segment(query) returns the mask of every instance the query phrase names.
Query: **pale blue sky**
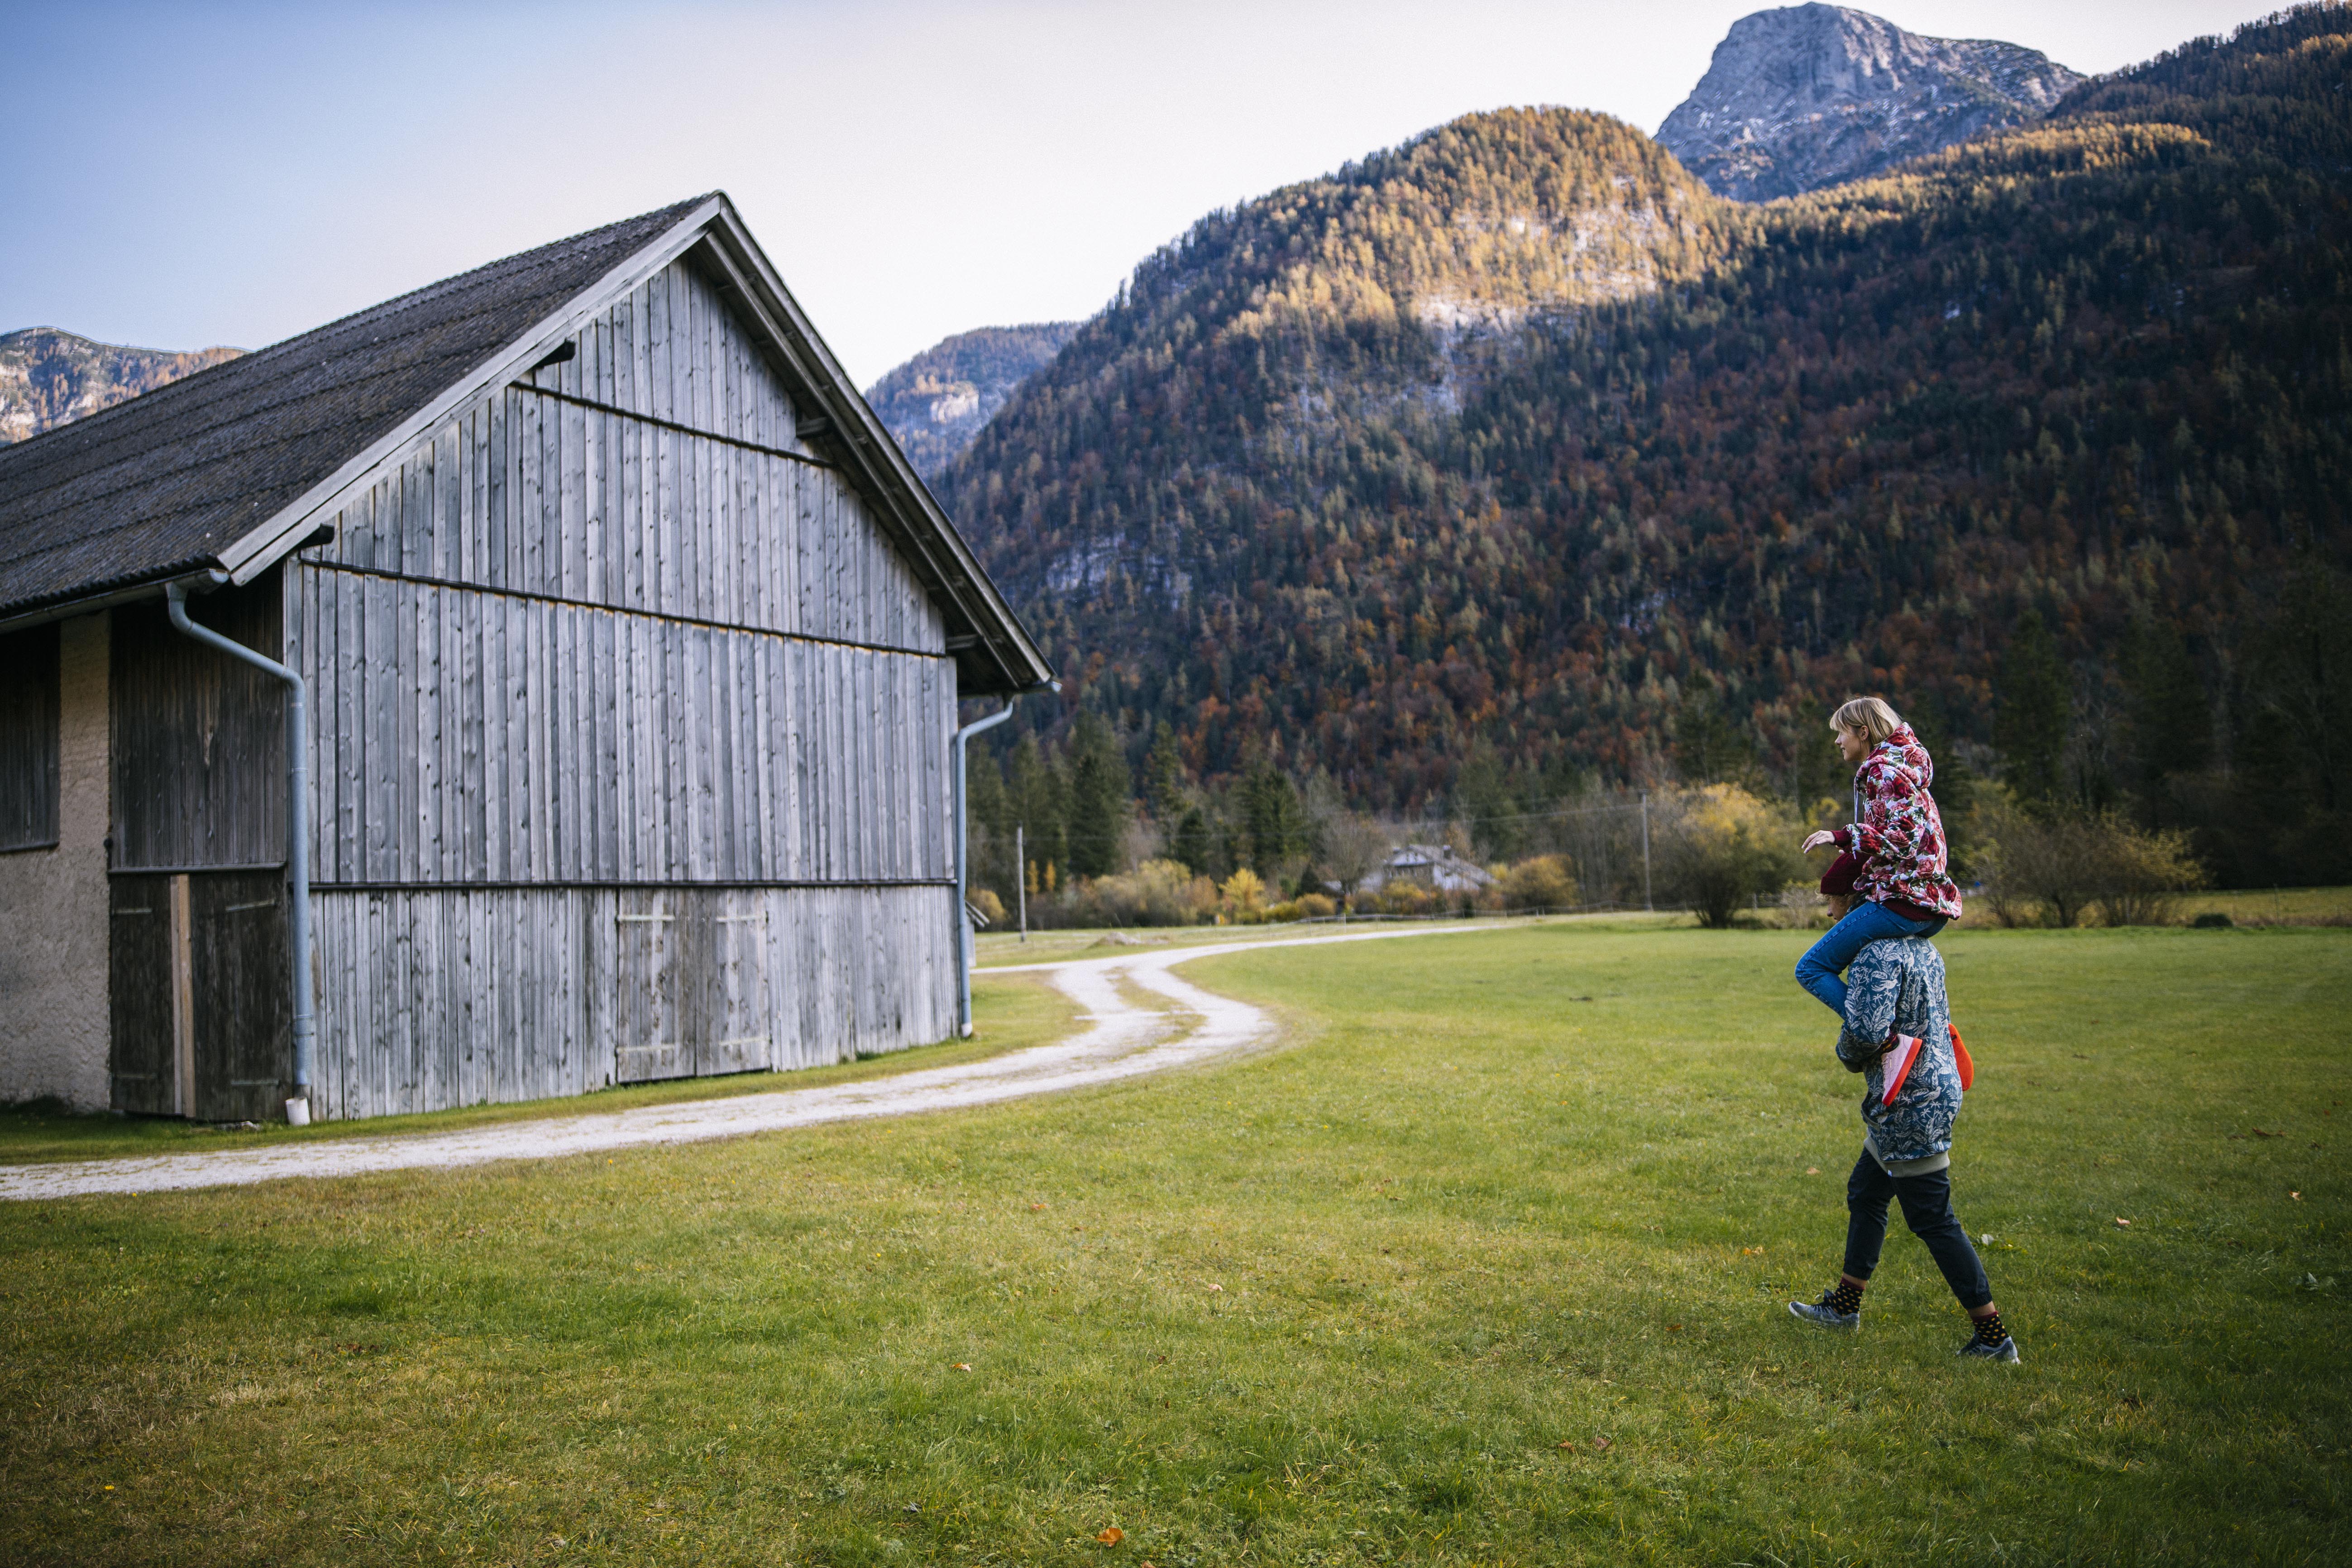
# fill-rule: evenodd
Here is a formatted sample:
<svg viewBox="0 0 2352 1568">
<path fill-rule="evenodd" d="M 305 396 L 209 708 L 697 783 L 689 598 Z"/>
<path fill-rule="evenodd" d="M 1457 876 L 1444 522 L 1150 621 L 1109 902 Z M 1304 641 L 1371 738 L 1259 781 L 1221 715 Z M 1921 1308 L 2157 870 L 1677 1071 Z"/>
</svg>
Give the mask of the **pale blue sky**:
<svg viewBox="0 0 2352 1568">
<path fill-rule="evenodd" d="M 0 169 L 0 330 L 40 324 L 144 346 L 261 345 L 483 261 L 716 187 L 726 189 L 861 385 L 949 331 L 1092 313 L 1141 258 L 1207 211 L 1314 174 L 1469 110 L 1537 102 L 1601 109 L 1652 132 L 1700 76 L 1723 32 L 1756 1 L 1352 0 L 1348 4 L 732 4 L 408 0 L 401 5 L 0 3 L 17 151 Z M 2273 9 L 2275 0 L 1906 0 L 1869 8 L 1916 32 L 2015 40 L 2089 72 L 2112 69 Z"/>
</svg>

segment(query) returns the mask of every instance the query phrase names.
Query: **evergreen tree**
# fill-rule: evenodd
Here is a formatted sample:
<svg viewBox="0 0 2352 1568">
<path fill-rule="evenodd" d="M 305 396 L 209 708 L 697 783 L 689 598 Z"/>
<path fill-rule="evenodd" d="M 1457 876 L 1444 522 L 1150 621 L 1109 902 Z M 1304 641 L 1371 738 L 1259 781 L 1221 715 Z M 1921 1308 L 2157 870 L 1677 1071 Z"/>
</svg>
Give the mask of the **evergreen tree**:
<svg viewBox="0 0 2352 1568">
<path fill-rule="evenodd" d="M 2024 802 L 2047 805 L 2056 802 L 2064 780 L 2063 769 L 2070 709 L 2069 683 L 2053 642 L 2038 611 L 2029 609 L 2019 618 L 2000 663 L 1995 710 L 1995 744 L 2002 758 L 2005 781 Z"/>
<path fill-rule="evenodd" d="M 1122 748 L 1106 721 L 1089 710 L 1081 711 L 1074 730 L 1066 829 L 1071 874 L 1096 878 L 1122 870 L 1122 847 L 1130 782 Z"/>
<path fill-rule="evenodd" d="M 1158 721 L 1154 740 L 1145 765 L 1144 803 L 1154 820 L 1165 826 L 1176 823 L 1185 810 L 1188 783 L 1178 742 L 1171 725 L 1163 718 Z"/>
<path fill-rule="evenodd" d="M 1244 779 L 1244 805 L 1248 843 L 1247 864 L 1270 880 L 1278 867 L 1306 850 L 1306 821 L 1301 801 L 1288 775 L 1269 764 L 1260 764 Z"/>
<path fill-rule="evenodd" d="M 1203 810 L 1196 805 L 1186 810 L 1177 824 L 1169 849 L 1170 856 L 1198 875 L 1212 875 L 1215 868 L 1215 858 L 1210 824 Z"/>
<path fill-rule="evenodd" d="M 2135 622 L 2126 643 L 2126 658 L 2132 768 L 2144 817 L 2152 828 L 2172 826 L 2163 818 L 2166 786 L 2169 780 L 2201 770 L 2210 762 L 2212 749 L 2212 711 L 2203 681 L 2178 625 L 2144 616 Z"/>
<path fill-rule="evenodd" d="M 1012 809 L 1025 838 L 1025 858 L 1040 874 L 1047 865 L 1064 868 L 1067 862 L 1064 826 L 1064 784 L 1058 770 L 1044 753 L 1034 734 L 1024 735 L 1014 748 L 1007 783 Z M 1024 880 L 1031 875 L 1024 868 Z"/>
</svg>

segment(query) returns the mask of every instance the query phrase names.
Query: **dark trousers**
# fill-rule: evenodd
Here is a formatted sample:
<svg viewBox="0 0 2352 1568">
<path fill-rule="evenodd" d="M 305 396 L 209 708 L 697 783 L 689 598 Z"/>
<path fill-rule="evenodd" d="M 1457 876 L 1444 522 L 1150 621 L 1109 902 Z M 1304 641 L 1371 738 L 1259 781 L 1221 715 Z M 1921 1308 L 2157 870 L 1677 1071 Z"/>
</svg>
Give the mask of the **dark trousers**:
<svg viewBox="0 0 2352 1568">
<path fill-rule="evenodd" d="M 1898 1177 L 1889 1174 L 1865 1147 L 1848 1181 L 1849 1226 L 1843 1272 L 1856 1279 L 1868 1281 L 1877 1265 L 1885 1240 L 1890 1198 L 1899 1199 L 1906 1224 L 1927 1247 L 1961 1306 L 1971 1312 L 1991 1301 L 1992 1294 L 1985 1271 L 1952 1207 L 1949 1168 L 1923 1175 Z"/>
</svg>

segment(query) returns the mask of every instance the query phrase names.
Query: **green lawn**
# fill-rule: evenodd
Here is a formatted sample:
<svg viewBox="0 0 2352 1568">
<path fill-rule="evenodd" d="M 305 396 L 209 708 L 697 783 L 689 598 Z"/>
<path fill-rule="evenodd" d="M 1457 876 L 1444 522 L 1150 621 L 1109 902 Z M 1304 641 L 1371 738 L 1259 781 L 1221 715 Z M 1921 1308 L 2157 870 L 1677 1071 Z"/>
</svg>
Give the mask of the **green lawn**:
<svg viewBox="0 0 2352 1568">
<path fill-rule="evenodd" d="M 1804 935 L 1580 924 L 1217 957 L 1187 973 L 1279 1009 L 1295 1043 L 1268 1056 L 1046 1101 L 555 1163 L 0 1208 L 0 1563 L 2341 1563 L 2352 1554 L 2342 1107 L 2352 1049 L 2352 931 L 2321 929 L 1953 933 L 1943 944 L 1980 1078 L 1960 1128 L 1955 1187 L 2027 1360 L 2015 1369 L 1955 1362 L 1964 1323 L 1920 1247 L 1897 1226 L 1857 1340 L 1805 1330 L 1780 1306 L 1833 1276 L 1859 1090 L 1829 1055 L 1831 1017 L 1787 978 Z"/>
</svg>

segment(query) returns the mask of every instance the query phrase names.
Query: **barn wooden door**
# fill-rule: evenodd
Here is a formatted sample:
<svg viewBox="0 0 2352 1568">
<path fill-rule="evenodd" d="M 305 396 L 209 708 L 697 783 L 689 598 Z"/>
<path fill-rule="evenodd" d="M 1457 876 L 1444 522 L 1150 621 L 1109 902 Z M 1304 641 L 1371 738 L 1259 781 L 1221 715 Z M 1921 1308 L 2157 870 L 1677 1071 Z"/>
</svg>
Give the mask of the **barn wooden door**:
<svg viewBox="0 0 2352 1568">
<path fill-rule="evenodd" d="M 699 1054 L 697 1070 L 706 1074 L 765 1069 L 772 1064 L 768 984 L 768 915 L 764 897 L 755 893 L 722 895 L 713 900 L 705 1014 L 707 1043 Z"/>
<path fill-rule="evenodd" d="M 174 961 L 178 927 L 172 902 L 179 879 L 160 875 L 111 877 L 110 929 L 110 1102 L 114 1110 L 134 1114 L 181 1115 L 173 983 L 180 967 Z"/>
<path fill-rule="evenodd" d="M 617 921 L 615 971 L 618 987 L 615 1079 L 622 1083 L 688 1076 L 694 1071 L 680 1005 L 680 984 L 688 921 L 683 897 L 673 891 L 624 893 Z"/>
<path fill-rule="evenodd" d="M 281 870 L 120 875 L 110 879 L 110 984 L 111 1098 L 115 1110 L 210 1121 L 264 1120 L 278 1114 L 291 1082 L 291 1012 L 287 967 L 288 895 Z"/>
<path fill-rule="evenodd" d="M 288 940 L 289 892 L 282 869 L 216 873 L 190 876 L 188 963 L 194 1028 L 190 1044 L 194 1072 L 191 1115 L 205 1121 L 262 1121 L 283 1114 L 282 1105 L 292 1087 L 292 1048 Z"/>
<path fill-rule="evenodd" d="M 768 991 L 768 917 L 763 898 L 755 893 L 673 889 L 625 894 L 617 919 L 616 1079 L 623 1082 L 761 1069 L 772 1065 L 772 1026 Z"/>
</svg>

